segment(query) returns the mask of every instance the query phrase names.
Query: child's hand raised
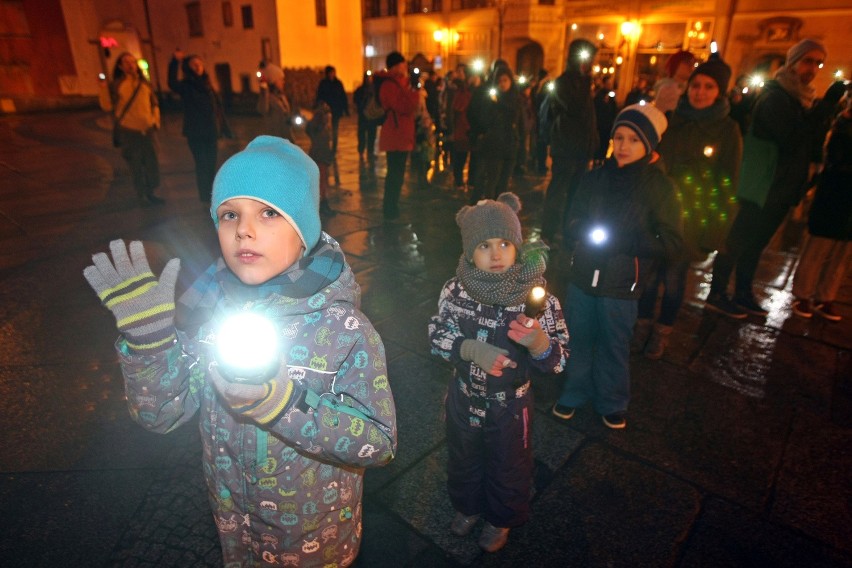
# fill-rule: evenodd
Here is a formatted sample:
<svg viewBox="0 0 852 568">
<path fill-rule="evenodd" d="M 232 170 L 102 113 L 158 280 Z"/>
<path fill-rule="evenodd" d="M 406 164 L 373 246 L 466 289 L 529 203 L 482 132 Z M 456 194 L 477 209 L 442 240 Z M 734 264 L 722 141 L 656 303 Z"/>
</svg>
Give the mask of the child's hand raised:
<svg viewBox="0 0 852 568">
<path fill-rule="evenodd" d="M 542 330 L 541 326 L 537 319 L 528 317 L 521 312 L 514 321 L 510 321 L 508 334 L 509 338 L 527 348 L 530 353 L 535 357 L 539 356 L 547 350 L 550 345 L 550 340 L 546 333 Z"/>
<path fill-rule="evenodd" d="M 158 281 L 150 269 L 142 242 L 133 240 L 129 246 L 129 252 L 123 240 L 115 240 L 110 243 L 112 261 L 106 253 L 96 253 L 92 258 L 94 264 L 84 269 L 84 276 L 104 304 L 116 317 L 118 328 L 124 335 L 129 347 L 137 353 L 156 353 L 171 345 L 175 338 L 174 322 L 175 306 L 174 301 L 176 281 L 180 266 L 180 259 L 171 259 L 166 265 Z"/>
<path fill-rule="evenodd" d="M 469 339 L 465 339 L 462 343 L 460 351 L 462 359 L 473 362 L 488 374 L 495 376 L 501 376 L 505 367 L 517 368 L 517 363 L 507 357 L 508 351 L 484 342 Z"/>
</svg>

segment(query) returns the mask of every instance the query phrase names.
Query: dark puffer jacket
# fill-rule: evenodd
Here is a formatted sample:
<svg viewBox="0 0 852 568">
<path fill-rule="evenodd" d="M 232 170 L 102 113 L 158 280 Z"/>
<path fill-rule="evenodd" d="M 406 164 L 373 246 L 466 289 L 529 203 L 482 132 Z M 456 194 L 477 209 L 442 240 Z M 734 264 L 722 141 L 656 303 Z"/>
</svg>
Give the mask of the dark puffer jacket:
<svg viewBox="0 0 852 568">
<path fill-rule="evenodd" d="M 565 219 L 563 241 L 573 247 L 573 260 L 569 275 L 570 281 L 590 295 L 627 299 L 639 298 L 653 259 L 675 259 L 680 253 L 682 244 L 680 214 L 673 182 L 652 162 L 657 156 L 647 157 L 620 169 L 612 157 L 601 167 L 584 174 Z M 589 236 L 596 229 L 603 231 L 606 237 L 601 243 L 595 244 Z"/>
<path fill-rule="evenodd" d="M 471 133 L 475 133 L 476 138 L 472 142 L 475 149 L 488 158 L 510 159 L 515 157 L 523 130 L 523 110 L 518 92 L 513 82 L 508 92 L 501 92 L 495 83 L 489 83 L 475 90 L 467 112 Z"/>
<path fill-rule="evenodd" d="M 554 81 L 555 89 L 549 96 L 551 100 L 549 105 L 548 116 L 551 151 L 553 157 L 562 157 L 575 161 L 591 160 L 599 144 L 596 117 L 591 88 L 591 78 L 575 69 L 568 69 Z"/>
<path fill-rule="evenodd" d="M 230 133 L 219 97 L 213 89 L 207 72 L 198 77 L 189 67 L 188 63 L 191 58 L 184 58 L 182 64 L 175 58 L 171 59 L 168 70 L 168 83 L 171 90 L 180 95 L 184 108 L 183 135 L 188 138 L 199 139 L 216 139 L 221 134 L 230 136 Z M 178 80 L 178 68 L 180 64 L 184 78 Z"/>
</svg>

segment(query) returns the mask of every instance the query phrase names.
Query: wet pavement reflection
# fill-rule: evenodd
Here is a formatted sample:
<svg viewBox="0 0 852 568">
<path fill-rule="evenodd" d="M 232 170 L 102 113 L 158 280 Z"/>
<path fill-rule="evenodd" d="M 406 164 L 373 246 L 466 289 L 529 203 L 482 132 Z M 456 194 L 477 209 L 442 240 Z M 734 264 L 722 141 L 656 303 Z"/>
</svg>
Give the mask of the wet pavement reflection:
<svg viewBox="0 0 852 568">
<path fill-rule="evenodd" d="M 480 551 L 474 538 L 456 538 L 447 530 L 452 512 L 444 486 L 446 478 L 442 403 L 450 368 L 430 355 L 425 328 L 443 282 L 454 274 L 462 242 L 453 216 L 468 197 L 453 188 L 447 170 L 429 172 L 426 186 L 409 177 L 402 192 L 400 220 L 382 221 L 384 155 L 373 165 L 358 162 L 354 119 L 343 119 L 339 146 L 340 186 L 331 188 L 330 203 L 336 214 L 322 218 L 324 228 L 340 242 L 362 288 L 362 307 L 383 335 L 399 420 L 399 454 L 389 467 L 367 472 L 363 545 L 357 566 L 852 566 L 852 483 L 852 275 L 845 281 L 838 305 L 844 321 L 804 320 L 791 314 L 791 289 L 803 224 L 787 222 L 766 252 L 757 275 L 757 299 L 770 311 L 766 318 L 735 321 L 703 310 L 713 257 L 691 269 L 686 302 L 663 360 L 631 359 L 633 395 L 626 431 L 608 431 L 590 408 L 580 409 L 571 423 L 561 423 L 548 412 L 562 386 L 559 377 L 540 377 L 535 380 L 536 414 L 533 428 L 536 465 L 532 520 L 512 533 L 505 549 L 490 555 Z M 222 560 L 201 476 L 199 433 L 191 425 L 165 436 L 152 436 L 130 421 L 113 347 L 116 334 L 112 317 L 101 307 L 81 275 L 91 256 L 117 237 L 144 240 L 155 273 L 173 256 L 182 258 L 181 290 L 216 257 L 217 243 L 208 212 L 197 199 L 192 162 L 177 115 L 166 115 L 161 135 L 162 207 L 138 207 L 126 167 L 110 143 L 109 122 L 95 110 L 0 117 L 0 427 L 5 434 L 0 460 L 1 564 L 34 566 L 219 566 Z M 528 176 L 511 181 L 524 204 L 521 216 L 526 235 L 536 239 L 547 177 Z M 234 153 L 259 131 L 255 117 L 234 116 L 237 142 L 222 142 L 223 154 Z M 547 275 L 551 291 L 562 297 L 568 257 L 558 249 L 552 251 Z"/>
</svg>

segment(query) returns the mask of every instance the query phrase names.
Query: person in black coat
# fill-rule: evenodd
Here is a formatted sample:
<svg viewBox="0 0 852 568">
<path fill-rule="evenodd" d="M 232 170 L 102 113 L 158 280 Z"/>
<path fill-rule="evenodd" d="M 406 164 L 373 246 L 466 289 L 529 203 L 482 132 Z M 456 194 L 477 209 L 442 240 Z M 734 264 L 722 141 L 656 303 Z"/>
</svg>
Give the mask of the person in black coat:
<svg viewBox="0 0 852 568">
<path fill-rule="evenodd" d="M 168 70 L 168 84 L 170 89 L 181 96 L 184 109 L 183 134 L 187 140 L 195 162 L 196 181 L 199 197 L 202 202 L 209 202 L 217 165 L 217 141 L 220 136 L 232 137 L 218 94 L 214 90 L 209 76 L 205 69 L 203 60 L 197 55 L 186 55 L 180 50 L 176 50 L 170 62 Z"/>
<path fill-rule="evenodd" d="M 794 278 L 793 295 L 797 298 L 793 304 L 794 314 L 808 319 L 813 313 L 830 321 L 839 321 L 841 316 L 833 305 L 839 289 L 852 262 L 852 91 L 847 90 L 845 110 L 838 116 L 831 130 L 826 148 L 825 165 L 817 184 L 814 199 L 810 209 L 808 223 L 808 239 L 801 253 L 798 267 Z"/>
<path fill-rule="evenodd" d="M 377 97 L 373 80 L 373 76 L 371 70 L 364 73 L 362 84 L 353 92 L 353 99 L 357 112 L 358 150 L 360 161 L 373 164 L 375 160 L 375 143 L 379 122 L 368 118 L 364 113 L 367 105 L 371 97 Z"/>
<path fill-rule="evenodd" d="M 338 169 L 336 165 L 336 156 L 338 144 L 339 121 L 343 115 L 350 116 L 347 96 L 343 84 L 336 76 L 336 70 L 334 66 L 329 65 L 325 67 L 325 76 L 320 82 L 317 88 L 315 106 L 321 102 L 325 102 L 331 110 L 332 122 L 332 146 L 335 156 L 334 169 L 335 181 L 338 186 L 340 183 L 340 178 Z"/>
</svg>

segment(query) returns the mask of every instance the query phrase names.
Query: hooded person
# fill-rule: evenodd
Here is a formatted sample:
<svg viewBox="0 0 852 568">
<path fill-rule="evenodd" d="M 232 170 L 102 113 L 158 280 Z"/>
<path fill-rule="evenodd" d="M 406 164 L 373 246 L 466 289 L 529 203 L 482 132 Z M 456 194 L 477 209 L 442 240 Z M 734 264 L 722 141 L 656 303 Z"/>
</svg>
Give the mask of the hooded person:
<svg viewBox="0 0 852 568">
<path fill-rule="evenodd" d="M 116 317 L 121 335 L 117 345 L 131 417 L 149 432 L 165 434 L 199 416 L 204 476 L 226 566 L 274 565 L 278 553 L 300 566 L 351 565 L 357 557 L 362 533 L 362 497 L 364 468 L 381 466 L 393 459 L 396 448 L 395 410 L 381 338 L 359 308 L 360 290 L 337 242 L 321 230 L 318 206 L 318 169 L 298 146 L 277 137 L 260 136 L 224 163 L 215 179 L 210 211 L 223 255 L 200 275 L 175 305 L 174 294 L 180 260 L 168 261 L 159 280 L 150 272 L 142 242 L 111 242 L 112 261 L 104 252 L 95 255 L 83 275 Z M 269 505 L 270 488 L 277 488 L 275 507 Z M 274 542 L 275 556 L 267 547 Z"/>
</svg>

